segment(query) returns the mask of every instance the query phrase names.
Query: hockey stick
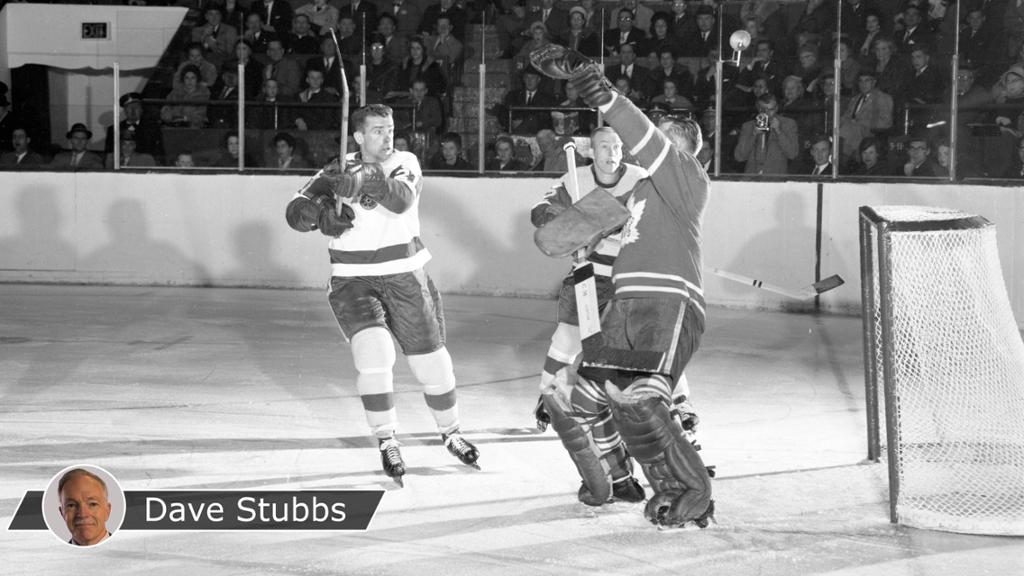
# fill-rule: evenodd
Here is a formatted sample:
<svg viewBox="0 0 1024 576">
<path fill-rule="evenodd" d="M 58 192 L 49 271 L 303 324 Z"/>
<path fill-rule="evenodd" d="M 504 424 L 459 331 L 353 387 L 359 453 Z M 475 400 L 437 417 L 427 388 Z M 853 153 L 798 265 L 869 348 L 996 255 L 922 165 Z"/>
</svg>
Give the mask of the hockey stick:
<svg viewBox="0 0 1024 576">
<path fill-rule="evenodd" d="M 346 166 L 346 162 L 348 138 L 349 109 L 350 95 L 344 63 L 338 40 L 333 27 L 330 31 L 335 47 L 338 60 L 341 84 L 342 98 L 341 133 L 339 141 L 339 164 L 340 172 L 344 173 Z M 336 212 L 339 217 L 342 213 L 343 204 L 341 198 L 336 198 Z"/>
<path fill-rule="evenodd" d="M 586 248 L 582 248 L 574 253 L 573 276 L 579 329 L 581 340 L 586 340 L 595 335 L 600 335 L 600 321 L 593 264 L 585 260 L 586 254 Z M 575 156 L 576 146 L 575 142 L 571 139 L 562 146 L 566 154 L 567 168 L 568 192 L 574 204 L 580 199 L 580 193 Z"/>
<path fill-rule="evenodd" d="M 712 272 L 721 277 L 754 287 L 799 300 L 807 300 L 843 285 L 845 281 L 838 275 L 833 275 L 798 290 L 791 290 L 768 283 L 749 277 L 715 268 Z"/>
</svg>

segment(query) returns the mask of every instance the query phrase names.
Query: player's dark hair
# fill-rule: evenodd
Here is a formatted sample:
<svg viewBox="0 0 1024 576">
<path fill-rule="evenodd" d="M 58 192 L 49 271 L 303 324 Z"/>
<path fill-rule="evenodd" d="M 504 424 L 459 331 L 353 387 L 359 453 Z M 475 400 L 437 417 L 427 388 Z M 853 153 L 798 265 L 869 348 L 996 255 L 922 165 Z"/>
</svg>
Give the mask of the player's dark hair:
<svg viewBox="0 0 1024 576">
<path fill-rule="evenodd" d="M 392 110 L 389 106 L 382 104 L 371 104 L 358 109 L 352 114 L 351 121 L 354 130 L 361 131 L 364 127 L 367 118 L 371 117 L 390 117 L 394 114 Z"/>
</svg>

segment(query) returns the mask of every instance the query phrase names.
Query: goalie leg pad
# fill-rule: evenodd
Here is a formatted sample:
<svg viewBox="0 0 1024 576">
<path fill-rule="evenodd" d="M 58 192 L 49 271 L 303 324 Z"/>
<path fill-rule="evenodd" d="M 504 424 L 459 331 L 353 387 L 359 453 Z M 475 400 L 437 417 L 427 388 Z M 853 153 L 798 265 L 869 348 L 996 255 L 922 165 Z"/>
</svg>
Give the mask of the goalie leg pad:
<svg viewBox="0 0 1024 576">
<path fill-rule="evenodd" d="M 614 419 L 629 452 L 641 465 L 654 493 L 645 510 L 645 518 L 654 523 L 667 526 L 681 526 L 692 522 L 703 528 L 713 510 L 710 478 L 700 456 L 687 439 L 678 423 L 672 419 L 667 403 L 660 394 L 652 393 L 644 378 L 623 391 L 608 382 L 605 386 Z M 646 387 L 648 392 L 636 393 Z"/>
<path fill-rule="evenodd" d="M 628 219 L 630 214 L 621 201 L 605 190 L 598 189 L 589 193 L 542 227 L 537 229 L 534 236 L 535 243 L 542 252 L 548 256 L 558 258 L 570 255 L 578 249 L 585 248 L 614 230 L 622 226 Z"/>
<path fill-rule="evenodd" d="M 579 496 L 584 503 L 591 506 L 600 506 L 607 502 L 611 495 L 612 485 L 608 469 L 589 431 L 569 415 L 569 408 L 558 392 L 543 393 L 541 397 L 550 417 L 552 427 L 556 432 L 577 468 L 582 479 L 585 490 L 581 489 Z"/>
</svg>

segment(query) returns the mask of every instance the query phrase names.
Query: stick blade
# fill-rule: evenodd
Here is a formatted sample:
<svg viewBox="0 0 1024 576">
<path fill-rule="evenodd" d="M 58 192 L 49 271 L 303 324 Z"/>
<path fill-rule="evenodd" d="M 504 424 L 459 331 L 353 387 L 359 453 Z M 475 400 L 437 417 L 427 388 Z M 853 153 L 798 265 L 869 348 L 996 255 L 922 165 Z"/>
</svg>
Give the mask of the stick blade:
<svg viewBox="0 0 1024 576">
<path fill-rule="evenodd" d="M 846 283 L 838 274 L 836 274 L 815 283 L 812 286 L 816 294 L 820 294 L 834 289 Z"/>
</svg>

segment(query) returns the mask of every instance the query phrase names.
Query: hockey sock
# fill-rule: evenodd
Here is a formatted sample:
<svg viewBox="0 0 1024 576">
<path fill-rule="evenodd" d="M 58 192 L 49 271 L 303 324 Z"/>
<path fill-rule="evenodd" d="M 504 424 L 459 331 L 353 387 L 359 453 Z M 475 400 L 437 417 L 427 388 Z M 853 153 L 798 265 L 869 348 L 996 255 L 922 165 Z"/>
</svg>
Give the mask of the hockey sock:
<svg viewBox="0 0 1024 576">
<path fill-rule="evenodd" d="M 367 421 L 372 432 L 377 438 L 386 438 L 394 435 L 397 428 L 397 414 L 394 407 L 393 386 L 393 367 L 396 355 L 390 333 L 383 327 L 370 327 L 355 334 L 351 339 L 351 346 L 354 363 L 358 373 L 356 384 L 364 409 Z"/>
<path fill-rule="evenodd" d="M 578 378 L 570 398 L 575 417 L 583 424 L 588 425 L 595 444 L 608 467 L 613 482 L 625 479 L 632 475 L 632 469 L 620 435 L 609 408 L 606 394 L 603 387 L 588 379 Z"/>
<path fill-rule="evenodd" d="M 422 384 L 425 400 L 434 418 L 439 430 L 443 434 L 449 434 L 459 428 L 459 417 L 456 394 L 456 383 L 452 361 L 449 353 L 444 346 L 435 351 L 427 354 L 407 356 L 410 368 L 417 380 Z"/>
<path fill-rule="evenodd" d="M 573 363 L 582 349 L 580 341 L 579 327 L 560 322 L 552 336 L 550 345 L 541 375 L 540 388 L 542 393 L 548 390 L 553 386 L 558 371 Z"/>
</svg>

